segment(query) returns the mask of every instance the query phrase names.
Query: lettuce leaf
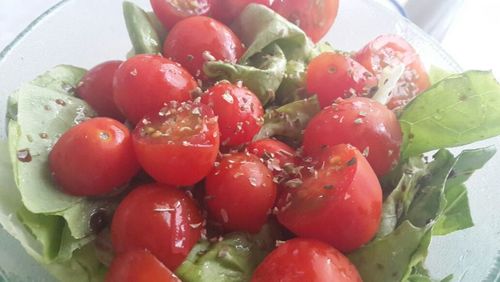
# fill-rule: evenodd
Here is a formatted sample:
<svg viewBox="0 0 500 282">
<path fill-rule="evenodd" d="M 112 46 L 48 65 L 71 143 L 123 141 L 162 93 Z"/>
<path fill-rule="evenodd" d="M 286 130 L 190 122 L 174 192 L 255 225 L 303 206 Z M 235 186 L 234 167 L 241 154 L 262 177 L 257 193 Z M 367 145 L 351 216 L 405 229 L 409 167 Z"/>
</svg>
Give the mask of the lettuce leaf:
<svg viewBox="0 0 500 282">
<path fill-rule="evenodd" d="M 123 1 L 123 12 L 128 33 L 133 46 L 134 54 L 161 54 L 163 41 L 161 41 L 160 36 L 155 28 L 155 22 L 151 22 L 151 16 L 134 3 L 127 1 Z"/>
<path fill-rule="evenodd" d="M 407 105 L 400 117 L 400 122 L 403 133 L 402 158 L 404 159 L 437 149 L 455 147 L 486 139 L 500 134 L 500 86 L 491 72 L 471 71 L 458 75 L 453 75 L 439 82 L 420 95 Z"/>
</svg>

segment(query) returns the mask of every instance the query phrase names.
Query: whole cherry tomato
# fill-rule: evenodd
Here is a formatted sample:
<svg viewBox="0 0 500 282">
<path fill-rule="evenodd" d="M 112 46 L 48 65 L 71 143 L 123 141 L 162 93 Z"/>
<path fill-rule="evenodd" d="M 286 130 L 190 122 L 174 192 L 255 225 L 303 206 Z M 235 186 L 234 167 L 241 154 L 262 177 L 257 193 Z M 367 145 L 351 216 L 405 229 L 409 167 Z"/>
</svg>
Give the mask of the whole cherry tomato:
<svg viewBox="0 0 500 282">
<path fill-rule="evenodd" d="M 287 179 L 289 175 L 288 174 L 293 167 L 297 164 L 296 154 L 295 150 L 286 144 L 282 142 L 272 139 L 263 139 L 254 142 L 247 146 L 247 151 L 257 156 L 258 156 L 273 174 L 275 182 L 280 183 Z"/>
<path fill-rule="evenodd" d="M 153 255 L 148 250 L 136 250 L 128 252 L 119 255 L 114 258 L 105 279 L 106 282 L 149 282 L 153 281 L 170 282 L 180 282 L 182 281 L 178 278 Z"/>
<path fill-rule="evenodd" d="M 70 129 L 62 135 L 52 149 L 49 155 L 49 165 L 54 179 L 64 193 L 80 196 L 96 196 L 108 194 L 128 183 L 139 170 L 139 165 L 134 154 L 132 140 L 128 128 L 118 121 L 107 118 L 96 118 L 84 122 Z"/>
<path fill-rule="evenodd" d="M 204 63 L 211 60 L 219 60 L 234 63 L 240 58 L 244 51 L 243 45 L 233 31 L 223 24 L 211 18 L 200 16 L 185 19 L 176 24 L 169 33 L 163 45 L 163 55 L 179 63 L 189 71 L 195 77 L 204 79 L 205 77 L 203 70 Z"/>
<path fill-rule="evenodd" d="M 247 88 L 234 85 L 228 82 L 220 82 L 209 89 L 202 97 L 201 102 L 210 106 L 218 117 L 220 132 L 221 130 L 221 144 L 224 146 L 237 146 L 251 142 L 253 138 L 261 129 L 263 121 L 264 111 L 260 100 Z"/>
<path fill-rule="evenodd" d="M 329 281 L 342 282 L 362 282 L 361 278 L 354 265 L 352 265 L 348 258 L 331 246 L 320 241 L 309 239 L 297 238 L 288 241 L 281 245 L 268 255 L 255 271 L 252 278 L 251 282 L 274 282 L 278 281 L 295 282 L 325 282 Z"/>
<path fill-rule="evenodd" d="M 337 16 L 339 4 L 339 0 L 275 0 L 272 6 L 273 9 L 291 22 L 295 24 L 305 31 L 308 36 L 315 42 L 317 42 L 329 31 Z"/>
<path fill-rule="evenodd" d="M 304 151 L 307 155 L 314 156 L 320 154 L 326 147 L 341 144 L 351 144 L 360 150 L 367 157 L 368 161 L 378 176 L 382 176 L 389 172 L 399 160 L 400 152 L 400 148 L 402 141 L 402 134 L 400 125 L 395 114 L 383 105 L 369 98 L 357 97 L 344 100 L 340 100 L 331 106 L 324 109 L 311 120 L 304 133 Z"/>
<path fill-rule="evenodd" d="M 175 269 L 182 263 L 201 236 L 203 219 L 195 202 L 182 191 L 171 187 L 158 184 L 150 184 L 135 188 L 119 205 L 113 217 L 111 229 L 113 247 L 117 255 L 136 250 L 148 250 L 166 266 L 170 269 Z"/>
<path fill-rule="evenodd" d="M 387 106 L 391 109 L 396 109 L 404 107 L 408 103 L 416 96 L 430 87 L 430 81 L 424 65 L 413 47 L 405 40 L 401 37 L 396 35 L 382 35 L 370 42 L 362 49 L 354 55 L 354 59 L 367 68 L 371 72 L 380 77 L 383 69 L 387 67 L 394 67 L 402 64 L 406 67 L 402 77 L 399 81 L 397 87 L 392 93 L 392 97 Z"/>
<path fill-rule="evenodd" d="M 214 17 L 219 20 L 227 24 L 231 24 L 240 14 L 246 6 L 252 3 L 261 4 L 270 7 L 275 0 L 218 0 L 215 6 L 214 13 Z"/>
<path fill-rule="evenodd" d="M 151 5 L 155 14 L 166 29 L 169 30 L 178 22 L 185 18 L 193 16 L 197 16 L 208 15 L 211 11 L 214 0 L 150 0 Z"/>
<path fill-rule="evenodd" d="M 224 230 L 229 231 L 244 231 L 256 233 L 260 230 L 266 221 L 274 204 L 276 197 L 276 187 L 271 173 L 267 167 L 254 155 L 250 154 L 237 153 L 223 156 L 221 160 L 207 177 L 205 182 L 206 196 L 205 196 L 207 208 L 211 217 L 221 224 Z"/>
<path fill-rule="evenodd" d="M 211 170 L 219 151 L 220 137 L 217 120 L 211 108 L 206 105 L 193 102 L 170 102 L 156 115 L 147 116 L 143 121 L 139 122 L 133 133 L 133 141 L 136 155 L 144 170 L 158 182 L 178 186 L 185 186 L 192 185 L 202 180 Z"/>
<path fill-rule="evenodd" d="M 177 101 L 182 102 L 191 99 L 192 92 L 197 89 L 197 84 L 192 76 L 185 70 L 176 63 L 157 55 L 137 55 L 124 62 L 115 73 L 113 86 L 115 103 L 128 120 L 135 125 L 147 114 L 156 113 L 164 106 L 164 103 L 171 101 Z"/>
<path fill-rule="evenodd" d="M 77 96 L 84 100 L 97 112 L 99 116 L 108 117 L 121 121 L 125 119 L 120 111 L 115 104 L 113 96 L 113 81 L 114 75 L 119 66 L 121 65 L 122 61 L 107 61 L 92 68 L 86 73 L 77 86 L 76 91 Z"/>
<path fill-rule="evenodd" d="M 281 193 L 277 205 L 277 215 L 279 222 L 299 237 L 318 239 L 331 245 L 342 252 L 350 252 L 360 247 L 370 241 L 378 230 L 381 217 L 382 205 L 382 190 L 377 177 L 368 163 L 358 150 L 351 146 L 342 144 L 330 148 L 317 158 L 318 164 L 314 167 L 316 171 L 312 174 L 296 181 L 296 186 L 288 188 L 285 192 Z"/>
<path fill-rule="evenodd" d="M 308 67 L 308 71 L 306 76 L 307 90 L 310 95 L 317 95 L 320 104 L 322 108 L 329 106 L 338 98 L 348 98 L 354 96 L 371 96 L 377 88 L 378 84 L 376 77 L 369 72 L 361 65 L 346 55 L 339 53 L 328 52 L 322 54 L 311 61 Z"/>
</svg>

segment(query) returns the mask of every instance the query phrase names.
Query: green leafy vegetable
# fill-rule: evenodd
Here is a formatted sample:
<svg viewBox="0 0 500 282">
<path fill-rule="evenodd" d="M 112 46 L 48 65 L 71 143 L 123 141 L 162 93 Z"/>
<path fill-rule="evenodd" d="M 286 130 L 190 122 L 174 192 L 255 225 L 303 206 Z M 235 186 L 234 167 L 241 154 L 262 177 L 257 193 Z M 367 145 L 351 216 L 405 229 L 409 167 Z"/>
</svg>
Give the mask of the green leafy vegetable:
<svg viewBox="0 0 500 282">
<path fill-rule="evenodd" d="M 438 67 L 433 65 L 433 66 L 430 67 L 429 74 L 429 78 L 431 85 L 433 85 L 450 76 L 455 74 L 449 71 Z"/>
<path fill-rule="evenodd" d="M 321 109 L 315 96 L 314 97 L 294 102 L 272 110 L 268 111 L 265 116 L 264 124 L 260 132 L 256 135 L 254 139 L 257 140 L 274 136 L 283 136 L 293 138 L 297 140 L 302 140 L 302 132 L 310 121 Z"/>
<path fill-rule="evenodd" d="M 277 92 L 277 102 L 281 105 L 283 105 L 297 101 L 305 98 L 306 90 L 306 83 L 305 79 L 306 75 L 306 64 L 301 61 L 292 61 L 287 61 L 286 67 L 286 71 L 282 82 Z"/>
<path fill-rule="evenodd" d="M 437 149 L 459 146 L 496 136 L 500 134 L 500 86 L 490 72 L 470 71 L 463 74 L 455 75 L 441 81 L 413 100 L 404 110 L 400 118 L 403 135 L 402 157 L 406 158 Z"/>
<path fill-rule="evenodd" d="M 280 47 L 276 44 L 272 44 L 261 51 L 254 55 L 244 64 L 234 64 L 218 61 L 207 62 L 204 67 L 204 71 L 207 76 L 219 80 L 225 79 L 235 83 L 242 80 L 243 85 L 249 88 L 253 93 L 257 95 L 264 106 L 274 100 L 276 91 L 282 82 L 285 73 L 286 63 L 286 59 Z"/>
<path fill-rule="evenodd" d="M 181 266 L 176 270 L 176 274 L 184 281 L 189 282 L 209 282 L 213 281 L 228 282 L 240 282 L 249 281 L 255 269 L 268 253 L 274 248 L 277 237 L 279 233 L 274 226 L 266 225 L 260 233 L 256 235 L 252 235 L 239 232 L 226 235 L 221 242 L 211 243 L 206 241 L 202 241 L 195 246 Z"/>
<path fill-rule="evenodd" d="M 130 39 L 131 39 L 135 54 L 161 54 L 161 44 L 160 37 L 157 32 L 147 13 L 138 6 L 128 1 L 123 1 L 123 10 L 125 21 Z"/>
</svg>

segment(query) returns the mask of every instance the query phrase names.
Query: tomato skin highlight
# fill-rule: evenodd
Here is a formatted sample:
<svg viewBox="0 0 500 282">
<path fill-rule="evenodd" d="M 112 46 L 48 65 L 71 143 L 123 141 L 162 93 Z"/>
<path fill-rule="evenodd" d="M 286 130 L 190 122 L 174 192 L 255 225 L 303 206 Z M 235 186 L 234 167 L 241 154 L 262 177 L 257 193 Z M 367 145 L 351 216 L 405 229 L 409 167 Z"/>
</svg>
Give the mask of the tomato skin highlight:
<svg viewBox="0 0 500 282">
<path fill-rule="evenodd" d="M 311 238 L 320 240 L 331 245 L 344 253 L 352 251 L 369 242 L 375 235 L 379 227 L 382 209 L 382 190 L 377 177 L 366 160 L 356 148 L 342 144 L 327 149 L 317 160 L 320 162 L 316 165 L 317 174 L 305 177 L 299 187 L 291 188 L 281 194 L 277 203 L 277 215 L 279 222 L 299 237 Z"/>
<path fill-rule="evenodd" d="M 176 63 L 157 55 L 137 55 L 124 62 L 118 69 L 115 74 L 113 85 L 115 103 L 128 120 L 135 125 L 146 115 L 152 113 L 156 113 L 163 107 L 165 102 L 176 101 L 182 102 L 191 99 L 192 93 L 197 87 L 197 83 L 190 74 Z"/>
<path fill-rule="evenodd" d="M 123 122 L 125 118 L 115 104 L 113 96 L 113 79 L 116 71 L 123 61 L 116 61 L 108 61 L 95 66 L 86 73 L 79 83 L 76 89 L 76 95 L 84 100 L 97 112 L 99 116 L 112 118 Z"/>
<path fill-rule="evenodd" d="M 402 134 L 400 125 L 395 114 L 384 106 L 377 102 L 368 98 L 358 97 L 354 97 L 346 100 L 340 100 L 331 106 L 324 109 L 311 120 L 304 133 L 304 151 L 306 155 L 313 156 L 319 155 L 324 147 L 340 144 L 351 144 L 367 155 L 368 161 L 378 176 L 382 176 L 389 172 L 399 160 L 400 152 L 400 148 L 402 141 Z"/>
<path fill-rule="evenodd" d="M 221 136 L 221 142 L 222 146 L 227 146 L 232 147 L 242 145 L 251 142 L 254 137 L 260 130 L 262 126 L 264 111 L 263 107 L 259 99 L 247 88 L 234 85 L 228 82 L 220 82 L 209 89 L 202 97 L 201 102 L 210 106 L 218 117 Z"/>
<path fill-rule="evenodd" d="M 205 201 L 210 217 L 223 226 L 224 231 L 244 231 L 254 233 L 259 232 L 263 225 L 264 225 L 273 206 L 276 198 L 277 189 L 271 173 L 257 157 L 251 154 L 236 153 L 223 156 L 221 160 L 207 177 L 205 181 L 205 188 L 206 194 Z"/>
<path fill-rule="evenodd" d="M 115 252 L 119 254 L 138 249 L 142 250 L 147 249 L 169 269 L 176 269 L 184 260 L 193 247 L 201 237 L 203 218 L 195 202 L 182 191 L 169 186 L 158 184 L 150 184 L 137 187 L 120 203 L 114 215 L 111 226 L 112 241 Z"/>
<path fill-rule="evenodd" d="M 115 257 L 106 275 L 105 282 L 148 282 L 152 281 L 171 282 L 180 282 L 182 281 L 178 278 L 155 257 L 147 250 L 135 250 L 121 254 Z"/>
<path fill-rule="evenodd" d="M 138 160 L 145 171 L 158 182 L 178 186 L 189 186 L 201 181 L 211 170 L 219 151 L 220 137 L 217 120 L 213 112 L 208 106 L 194 102 L 186 102 L 182 103 L 170 102 L 158 114 L 145 117 L 143 121 L 138 124 L 132 135 L 134 147 Z"/>
<path fill-rule="evenodd" d="M 170 32 L 165 40 L 163 47 L 163 55 L 179 63 L 197 78 L 205 79 L 206 77 L 203 71 L 203 65 L 208 59 L 219 60 L 232 63 L 236 63 L 238 59 L 242 56 L 244 49 L 240 40 L 229 27 L 211 18 L 200 16 L 185 19 L 176 24 Z"/>
<path fill-rule="evenodd" d="M 378 85 L 378 81 L 375 76 L 358 63 L 349 57 L 340 53 L 326 52 L 313 59 L 309 64 L 306 77 L 307 91 L 310 95 L 317 95 L 321 108 L 329 106 L 338 98 L 348 98 L 354 96 L 371 96 Z"/>
<path fill-rule="evenodd" d="M 320 241 L 309 239 L 297 238 L 288 241 L 281 245 L 267 256 L 261 264 L 257 268 L 253 275 L 251 282 L 273 282 L 277 281 L 298 282 L 303 282 L 307 281 L 320 282 L 334 281 L 339 282 L 363 282 L 354 265 L 350 262 L 348 258 L 331 246 Z"/>
<path fill-rule="evenodd" d="M 196 0 L 192 1 L 178 0 L 150 0 L 151 5 L 154 12 L 157 17 L 166 29 L 169 30 L 177 23 L 182 20 L 188 17 L 197 16 L 209 15 L 212 9 L 212 4 L 213 0 Z M 190 4 L 194 2 L 197 4 Z"/>
<path fill-rule="evenodd" d="M 301 28 L 315 43 L 322 39 L 328 32 L 332 26 L 337 16 L 339 4 L 339 0 L 323 0 L 319 1 L 315 0 L 275 0 L 271 8 L 287 19 Z"/>
<path fill-rule="evenodd" d="M 77 196 L 99 196 L 108 194 L 126 184 L 139 170 L 139 165 L 134 154 L 131 136 L 127 127 L 115 120 L 107 118 L 94 118 L 75 126 L 64 133 L 54 146 L 49 155 L 49 165 L 54 180 L 63 192 Z"/>
<path fill-rule="evenodd" d="M 398 35 L 381 35 L 370 42 L 353 56 L 353 58 L 377 76 L 381 75 L 383 69 L 388 66 L 393 67 L 403 64 L 406 68 L 403 77 L 399 80 L 398 87 L 393 91 L 391 99 L 387 105 L 389 109 L 399 109 L 403 107 L 415 97 L 430 87 L 430 81 L 424 65 L 416 51 L 408 42 Z"/>
</svg>

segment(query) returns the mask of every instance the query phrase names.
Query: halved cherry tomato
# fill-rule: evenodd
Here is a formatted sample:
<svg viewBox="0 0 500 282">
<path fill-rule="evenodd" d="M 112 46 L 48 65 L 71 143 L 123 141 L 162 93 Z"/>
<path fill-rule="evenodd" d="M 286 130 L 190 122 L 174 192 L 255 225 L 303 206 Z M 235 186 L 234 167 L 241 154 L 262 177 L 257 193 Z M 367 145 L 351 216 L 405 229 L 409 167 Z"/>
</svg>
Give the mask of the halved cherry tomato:
<svg viewBox="0 0 500 282">
<path fill-rule="evenodd" d="M 249 154 L 237 153 L 224 156 L 207 177 L 205 183 L 206 195 L 205 197 L 208 210 L 211 217 L 222 225 L 223 229 L 227 231 L 245 231 L 255 233 L 259 231 L 266 221 L 274 204 L 276 197 L 276 187 L 271 173 L 261 161 L 255 155 Z"/>
<path fill-rule="evenodd" d="M 133 141 L 136 155 L 144 170 L 158 182 L 178 186 L 185 186 L 192 185 L 202 180 L 210 171 L 219 151 L 220 137 L 217 120 L 212 110 L 206 105 L 193 102 L 186 102 L 182 103 L 170 102 L 158 114 L 149 116 L 139 123 L 133 133 Z"/>
<path fill-rule="evenodd" d="M 305 31 L 308 36 L 315 42 L 317 42 L 329 31 L 337 16 L 339 4 L 339 0 L 275 0 L 272 6 L 273 9 L 291 22 L 295 24 Z"/>
<path fill-rule="evenodd" d="M 113 81 L 114 75 L 119 66 L 121 65 L 122 61 L 108 61 L 94 67 L 88 71 L 80 81 L 76 90 L 76 95 L 84 100 L 97 112 L 99 116 L 108 117 L 121 121 L 125 120 L 122 114 L 115 104 L 113 96 Z"/>
<path fill-rule="evenodd" d="M 261 4 L 270 7 L 275 0 L 218 0 L 215 6 L 214 15 L 215 18 L 227 24 L 231 24 L 240 14 L 246 6 L 252 3 Z"/>
<path fill-rule="evenodd" d="M 377 89 L 378 83 L 377 79 L 361 65 L 346 55 L 339 53 L 327 52 L 313 59 L 309 64 L 306 78 L 307 86 L 307 90 L 310 95 L 317 95 L 320 104 L 323 108 L 329 106 L 338 98 L 348 98 L 354 96 L 368 96 L 373 94 L 373 91 Z"/>
<path fill-rule="evenodd" d="M 295 154 L 295 150 L 286 144 L 282 142 L 272 139 L 262 139 L 252 143 L 247 147 L 247 151 L 252 154 L 258 156 L 273 174 L 276 183 L 280 183 L 288 178 L 288 174 L 289 170 L 293 168 L 297 162 Z"/>
<path fill-rule="evenodd" d="M 310 156 L 316 156 L 327 147 L 339 144 L 351 144 L 360 150 L 367 157 L 368 161 L 378 176 L 382 176 L 389 172 L 394 165 L 398 162 L 400 154 L 400 147 L 402 140 L 402 134 L 400 125 L 395 114 L 383 105 L 369 98 L 357 97 L 344 100 L 340 100 L 331 106 L 324 109 L 311 120 L 304 133 L 304 152 Z"/>
<path fill-rule="evenodd" d="M 211 12 L 212 4 L 213 0 L 150 0 L 151 5 L 155 14 L 166 29 L 169 30 L 178 22 L 185 18 L 193 16 L 198 16 L 207 15 Z"/>
<path fill-rule="evenodd" d="M 264 111 L 260 100 L 247 88 L 234 85 L 228 82 L 220 82 L 209 89 L 202 97 L 201 102 L 210 106 L 218 117 L 220 132 L 221 130 L 221 144 L 224 146 L 236 146 L 251 142 L 253 138 L 260 130 L 262 126 Z"/>
<path fill-rule="evenodd" d="M 150 184 L 135 188 L 120 204 L 114 214 L 111 227 L 112 241 L 115 252 L 120 254 L 135 250 L 148 250 L 166 266 L 170 269 L 175 269 L 182 263 L 201 236 L 203 219 L 195 202 L 182 191 L 171 187 L 158 184 Z"/>
<path fill-rule="evenodd" d="M 206 61 L 213 60 L 219 60 L 234 63 L 240 58 L 244 51 L 243 46 L 238 37 L 225 25 L 211 18 L 198 16 L 185 19 L 176 24 L 169 33 L 163 45 L 163 55 L 179 63 L 189 71 L 193 75 L 198 78 L 205 78 L 203 71 L 203 66 Z"/>
<path fill-rule="evenodd" d="M 367 68 L 371 72 L 380 77 L 382 70 L 386 67 L 394 67 L 402 64 L 407 67 L 402 77 L 399 81 L 397 88 L 392 92 L 392 97 L 387 106 L 391 109 L 395 109 L 403 107 L 416 96 L 431 86 L 428 75 L 423 64 L 415 50 L 408 42 L 401 37 L 396 35 L 382 35 L 370 42 L 362 49 L 354 55 L 354 59 Z"/>
<path fill-rule="evenodd" d="M 149 282 L 153 281 L 166 282 L 180 282 L 182 281 L 178 278 L 153 255 L 148 250 L 136 250 L 128 252 L 119 255 L 114 258 L 105 279 L 106 282 Z"/>
<path fill-rule="evenodd" d="M 349 252 L 358 248 L 372 239 L 378 229 L 381 217 L 382 203 L 382 191 L 377 177 L 366 160 L 357 149 L 351 146 L 341 144 L 328 149 L 320 158 L 314 174 L 306 177 L 295 187 L 290 189 L 280 195 L 277 205 L 277 218 L 287 228 L 299 237 L 318 239 L 331 245 L 342 252 Z"/>
<path fill-rule="evenodd" d="M 270 253 L 258 267 L 254 273 L 251 282 L 274 282 L 278 281 L 295 282 L 303 282 L 310 281 L 325 282 L 329 281 L 342 282 L 362 282 L 361 278 L 354 265 L 352 265 L 348 258 L 331 246 L 320 241 L 310 239 L 296 238 L 286 242 Z"/>
<path fill-rule="evenodd" d="M 128 183 L 140 169 L 133 150 L 132 140 L 128 128 L 118 121 L 107 118 L 95 118 L 82 123 L 70 129 L 57 141 L 49 155 L 49 165 L 54 179 L 64 193 L 80 196 L 95 196 L 108 194 Z"/>
<path fill-rule="evenodd" d="M 128 120 L 135 124 L 141 120 L 146 114 L 157 113 L 164 105 L 164 103 L 171 101 L 178 101 L 180 102 L 189 100 L 193 91 L 197 88 L 197 84 L 193 77 L 184 69 L 177 64 L 165 58 L 155 55 L 137 55 L 124 62 L 115 73 L 113 86 L 115 103 Z"/>
</svg>

